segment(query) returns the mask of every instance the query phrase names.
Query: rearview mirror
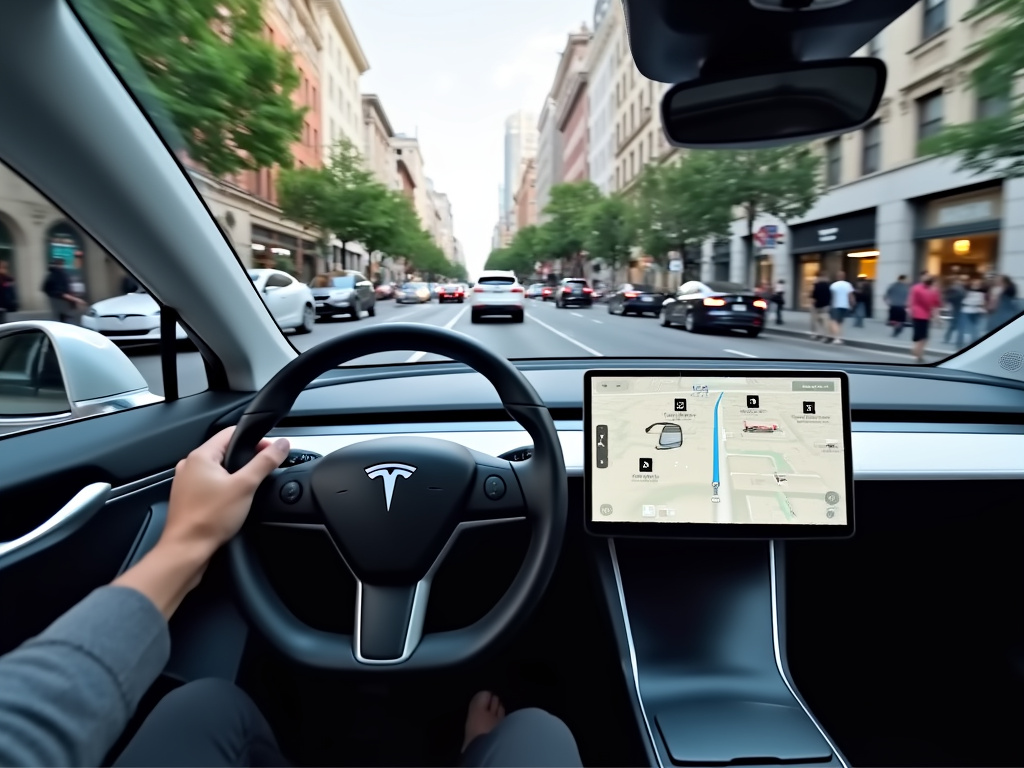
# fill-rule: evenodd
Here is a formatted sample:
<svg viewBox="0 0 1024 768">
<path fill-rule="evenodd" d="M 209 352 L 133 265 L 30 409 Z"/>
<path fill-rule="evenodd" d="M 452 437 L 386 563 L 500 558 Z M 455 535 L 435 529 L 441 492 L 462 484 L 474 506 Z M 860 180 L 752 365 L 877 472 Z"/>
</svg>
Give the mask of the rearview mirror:
<svg viewBox="0 0 1024 768">
<path fill-rule="evenodd" d="M 51 321 L 23 321 L 0 325 L 0 434 L 121 410 L 160 401 L 160 397 L 150 392 L 146 381 L 130 359 L 110 340 L 98 333 L 75 325 Z"/>
<path fill-rule="evenodd" d="M 863 125 L 873 117 L 885 89 L 886 67 L 879 59 L 862 57 L 801 63 L 744 75 L 684 82 L 671 88 L 662 99 L 662 118 L 669 141 L 679 147 L 714 149 L 747 149 L 774 146 L 847 132 Z"/>
</svg>

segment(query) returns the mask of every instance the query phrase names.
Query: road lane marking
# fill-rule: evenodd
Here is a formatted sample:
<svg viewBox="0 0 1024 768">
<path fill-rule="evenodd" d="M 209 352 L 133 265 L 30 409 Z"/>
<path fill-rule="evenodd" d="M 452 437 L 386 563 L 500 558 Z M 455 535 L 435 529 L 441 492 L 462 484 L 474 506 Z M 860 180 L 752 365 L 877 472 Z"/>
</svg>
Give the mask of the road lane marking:
<svg viewBox="0 0 1024 768">
<path fill-rule="evenodd" d="M 731 349 L 723 349 L 723 351 L 740 356 L 750 358 L 757 358 L 758 356 L 753 354 Z"/>
<path fill-rule="evenodd" d="M 470 307 L 466 306 L 457 313 L 454 318 L 444 325 L 443 328 L 447 330 L 451 330 L 461 317 L 468 311 Z M 427 353 L 423 351 L 418 351 L 412 355 L 409 359 L 404 362 L 411 363 L 416 362 L 423 358 Z"/>
<path fill-rule="evenodd" d="M 574 316 L 582 318 L 584 316 L 580 314 L 575 312 L 571 312 L 570 314 L 571 314 Z"/>
<path fill-rule="evenodd" d="M 585 345 L 553 327 L 531 315 L 527 315 L 527 318 L 539 324 L 558 336 L 581 348 L 585 351 L 595 356 L 603 357 L 603 354 Z"/>
<path fill-rule="evenodd" d="M 603 322 L 603 321 L 592 319 L 592 322 L 599 324 L 602 324 Z"/>
</svg>

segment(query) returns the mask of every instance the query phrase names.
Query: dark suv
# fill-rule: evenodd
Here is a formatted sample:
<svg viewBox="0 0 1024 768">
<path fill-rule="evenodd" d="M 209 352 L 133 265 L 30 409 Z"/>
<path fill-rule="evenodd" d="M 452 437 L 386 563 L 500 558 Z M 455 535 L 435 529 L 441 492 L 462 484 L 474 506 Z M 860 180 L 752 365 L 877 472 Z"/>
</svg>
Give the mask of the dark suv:
<svg viewBox="0 0 1024 768">
<path fill-rule="evenodd" d="M 593 302 L 593 290 L 583 278 L 569 278 L 562 281 L 555 295 L 556 307 L 561 308 L 572 306 L 578 306 L 591 307 Z"/>
</svg>

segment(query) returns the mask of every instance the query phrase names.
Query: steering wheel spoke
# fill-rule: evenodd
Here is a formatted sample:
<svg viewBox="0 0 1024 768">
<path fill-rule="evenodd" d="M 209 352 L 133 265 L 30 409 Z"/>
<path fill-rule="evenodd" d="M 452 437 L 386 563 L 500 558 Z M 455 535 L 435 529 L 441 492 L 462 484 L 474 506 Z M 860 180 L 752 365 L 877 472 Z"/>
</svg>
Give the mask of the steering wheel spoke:
<svg viewBox="0 0 1024 768">
<path fill-rule="evenodd" d="M 422 637 L 430 588 L 430 578 L 426 578 L 413 585 L 373 585 L 360 582 L 357 588 L 355 634 L 353 638 L 354 651 L 357 661 L 367 664 L 400 664 L 412 654 Z"/>
<path fill-rule="evenodd" d="M 252 517 L 254 522 L 275 525 L 321 525 L 323 521 L 322 515 L 314 498 L 310 483 L 312 469 L 317 462 L 309 462 L 297 467 L 275 470 L 259 487 L 254 497 Z"/>
</svg>

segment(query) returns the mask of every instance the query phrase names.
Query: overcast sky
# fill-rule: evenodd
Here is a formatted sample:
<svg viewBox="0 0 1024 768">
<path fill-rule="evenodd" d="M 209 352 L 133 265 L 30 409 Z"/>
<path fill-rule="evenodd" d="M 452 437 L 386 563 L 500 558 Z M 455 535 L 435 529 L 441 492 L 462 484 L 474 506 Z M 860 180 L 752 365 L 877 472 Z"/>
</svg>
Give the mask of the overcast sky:
<svg viewBox="0 0 1024 768">
<path fill-rule="evenodd" d="M 498 219 L 499 187 L 503 174 L 504 118 L 523 107 L 539 114 L 569 32 L 578 30 L 582 21 L 592 26 L 593 0 L 342 0 L 371 67 L 362 79 L 362 92 L 378 94 L 395 131 L 419 136 L 427 175 L 433 179 L 437 190 L 448 194 L 452 203 L 455 234 L 463 243 L 471 279 L 489 254 L 493 228 Z"/>
</svg>

